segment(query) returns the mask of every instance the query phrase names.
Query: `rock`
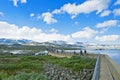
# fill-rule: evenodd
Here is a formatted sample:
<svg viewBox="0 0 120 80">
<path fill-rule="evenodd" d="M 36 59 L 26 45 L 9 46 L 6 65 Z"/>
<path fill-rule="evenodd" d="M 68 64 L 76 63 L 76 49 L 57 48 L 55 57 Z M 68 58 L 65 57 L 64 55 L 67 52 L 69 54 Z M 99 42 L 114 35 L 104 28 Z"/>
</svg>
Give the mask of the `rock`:
<svg viewBox="0 0 120 80">
<path fill-rule="evenodd" d="M 84 69 L 83 71 L 75 72 L 69 69 L 63 68 L 59 67 L 61 66 L 53 65 L 48 63 L 44 65 L 44 67 L 43 74 L 44 74 L 51 80 L 90 80 L 91 76 L 93 72 L 93 69 Z"/>
</svg>

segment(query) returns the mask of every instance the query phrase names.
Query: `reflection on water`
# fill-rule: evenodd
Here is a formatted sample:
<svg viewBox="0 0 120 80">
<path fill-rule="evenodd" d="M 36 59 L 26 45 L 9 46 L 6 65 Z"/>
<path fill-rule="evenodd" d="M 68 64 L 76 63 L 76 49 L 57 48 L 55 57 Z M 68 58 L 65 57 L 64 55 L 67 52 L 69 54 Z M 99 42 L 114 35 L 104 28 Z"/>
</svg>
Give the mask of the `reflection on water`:
<svg viewBox="0 0 120 80">
<path fill-rule="evenodd" d="M 88 52 L 93 53 L 97 53 L 106 54 L 110 56 L 114 61 L 120 65 L 120 50 L 88 50 Z"/>
</svg>

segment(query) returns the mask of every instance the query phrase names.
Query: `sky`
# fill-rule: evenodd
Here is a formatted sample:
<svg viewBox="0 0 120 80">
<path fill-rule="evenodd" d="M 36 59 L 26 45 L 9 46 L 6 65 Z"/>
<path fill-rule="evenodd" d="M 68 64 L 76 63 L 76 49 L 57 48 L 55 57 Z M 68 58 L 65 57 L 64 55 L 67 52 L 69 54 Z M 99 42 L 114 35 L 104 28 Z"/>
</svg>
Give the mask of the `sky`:
<svg viewBox="0 0 120 80">
<path fill-rule="evenodd" d="M 53 1 L 47 0 L 0 0 L 0 38 L 15 39 L 26 39 L 35 41 L 39 42 L 54 41 L 54 40 L 59 41 L 65 41 L 69 43 L 80 42 L 96 43 L 103 44 L 120 44 L 120 0 L 51 0 Z"/>
</svg>

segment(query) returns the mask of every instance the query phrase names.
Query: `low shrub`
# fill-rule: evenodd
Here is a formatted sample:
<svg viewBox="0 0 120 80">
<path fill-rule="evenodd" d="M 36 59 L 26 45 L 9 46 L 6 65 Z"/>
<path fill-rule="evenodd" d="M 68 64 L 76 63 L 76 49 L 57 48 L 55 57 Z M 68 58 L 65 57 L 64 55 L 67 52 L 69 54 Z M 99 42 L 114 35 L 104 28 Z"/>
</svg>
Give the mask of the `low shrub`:
<svg viewBox="0 0 120 80">
<path fill-rule="evenodd" d="M 21 73 L 19 74 L 10 76 L 6 78 L 1 79 L 3 80 L 48 80 L 46 76 L 41 74 L 33 73 Z"/>
</svg>

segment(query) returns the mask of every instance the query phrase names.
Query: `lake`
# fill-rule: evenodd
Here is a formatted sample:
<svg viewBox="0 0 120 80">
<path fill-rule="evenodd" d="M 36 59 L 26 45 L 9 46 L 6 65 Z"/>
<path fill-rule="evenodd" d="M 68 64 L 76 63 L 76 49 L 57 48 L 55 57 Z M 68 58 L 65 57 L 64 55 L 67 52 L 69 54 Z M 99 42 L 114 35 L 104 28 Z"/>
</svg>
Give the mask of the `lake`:
<svg viewBox="0 0 120 80">
<path fill-rule="evenodd" d="M 90 53 L 97 53 L 106 54 L 110 56 L 116 63 L 120 65 L 120 50 L 86 50 Z"/>
</svg>

